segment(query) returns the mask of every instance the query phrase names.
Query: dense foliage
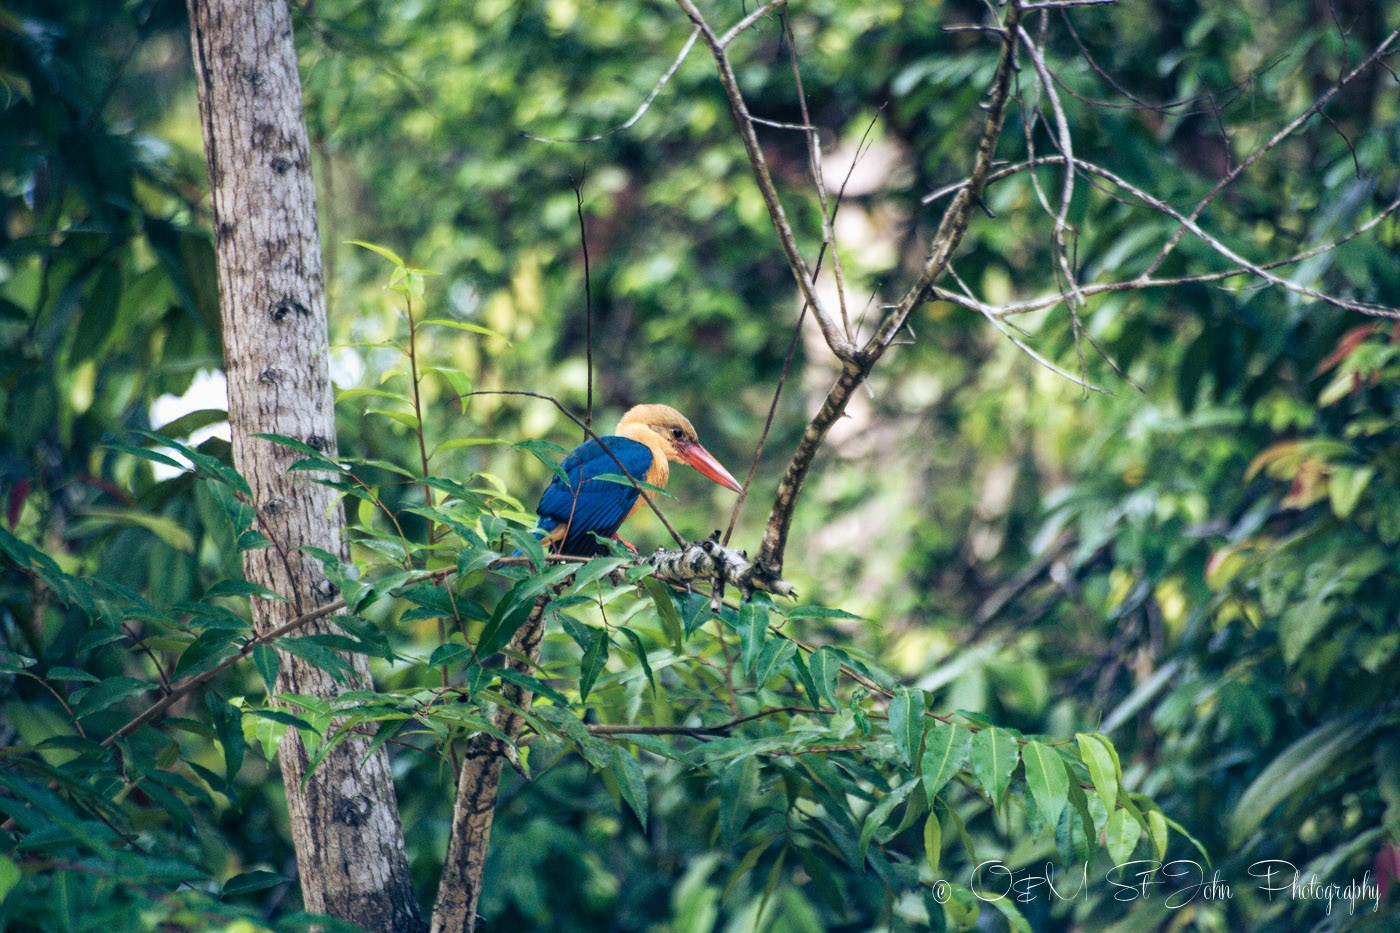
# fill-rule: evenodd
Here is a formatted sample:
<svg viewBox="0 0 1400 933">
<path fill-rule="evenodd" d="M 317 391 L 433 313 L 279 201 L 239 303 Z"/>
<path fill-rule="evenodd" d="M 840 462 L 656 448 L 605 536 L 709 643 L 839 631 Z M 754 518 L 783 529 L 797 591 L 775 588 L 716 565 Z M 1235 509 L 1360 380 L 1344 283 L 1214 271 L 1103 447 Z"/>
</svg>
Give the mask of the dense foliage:
<svg viewBox="0 0 1400 933">
<path fill-rule="evenodd" d="M 528 533 L 535 494 L 579 432 L 549 401 L 470 390 L 536 391 L 584 414 L 591 370 L 597 428 L 635 401 L 667 401 L 691 415 L 708 447 L 733 468 L 752 457 L 794 333 L 794 292 L 709 62 L 694 51 L 636 125 L 588 143 L 539 142 L 600 134 L 627 121 L 684 44 L 690 24 L 668 4 L 319 2 L 298 7 L 307 111 L 321 184 L 343 461 L 304 448 L 298 470 L 345 492 L 353 559 L 327 563 L 351 611 L 338 636 L 286 636 L 277 646 L 335 670 L 340 650 L 371 656 L 378 690 L 323 703 L 267 696 L 278 655 L 250 634 L 241 550 L 262 545 L 223 440 L 190 441 L 219 411 L 152 424 L 152 403 L 220 365 L 215 285 L 182 4 L 19 3 L 1 14 L 0 229 L 0 633 L 0 812 L 0 916 L 8 929 L 303 927 L 272 751 L 287 727 L 324 746 L 333 714 L 392 748 L 411 862 L 427 902 L 445 849 L 455 750 L 520 685 L 538 693 L 528 738 L 502 791 L 481 912 L 495 928 L 857 930 L 935 927 L 1273 929 L 1386 922 L 1393 905 L 1265 893 L 1251 867 L 1275 858 L 1327 883 L 1394 877 L 1400 858 L 1400 639 L 1394 546 L 1400 539 L 1400 345 L 1393 327 L 1245 277 L 1094 295 L 1073 316 L 1062 306 L 1006 319 L 1015 337 L 1099 393 L 1039 366 L 980 315 L 951 301 L 929 302 L 823 452 L 803 497 L 785 568 L 802 600 L 735 603 L 712 615 L 708 594 L 672 593 L 622 551 L 580 565 L 548 563 Z M 1283 0 L 1167 0 L 1049 14 L 1044 26 L 1077 156 L 1188 208 L 1400 25 L 1400 9 L 1357 0 L 1328 8 Z M 798 3 L 735 41 L 739 78 L 757 115 L 786 125 L 804 121 L 787 50 L 796 49 L 812 122 L 823 132 L 829 198 L 846 182 L 835 226 L 852 318 L 875 319 L 916 267 L 937 213 L 919 198 L 965 175 L 997 44 L 945 25 L 980 22 L 981 4 Z M 1293 282 L 1360 301 L 1400 305 L 1400 227 L 1388 209 L 1400 190 L 1400 111 L 1393 72 L 1374 66 L 1230 186 L 1204 217 L 1228 247 L 1263 263 L 1346 240 L 1283 268 Z M 1049 166 L 993 183 L 954 269 L 974 294 L 1002 305 L 1056 290 L 1053 209 L 1063 171 Z M 1069 207 L 1082 282 L 1133 278 L 1177 226 L 1107 185 L 1081 179 Z M 800 339 L 734 540 L 754 547 L 778 471 L 835 372 L 819 339 Z M 762 138 L 805 247 L 815 254 L 822 227 L 802 133 L 769 127 Z M 1166 857 L 1228 881 L 1230 897 L 1209 901 L 1188 872 L 1148 897 L 1122 897 L 1112 866 Z M 662 507 L 687 537 L 723 526 L 732 499 L 680 470 Z M 543 665 L 524 684 L 499 664 L 511 631 L 550 592 Z M 1010 161 L 1055 150 L 1027 73 L 999 153 Z M 1059 895 L 996 899 L 1006 879 L 972 868 L 994 859 L 1032 880 L 1054 864 Z M 1159 272 L 1181 277 L 1229 267 L 1198 239 L 1187 236 Z M 148 724 L 135 718 L 186 678 L 214 675 Z M 380 242 L 440 275 L 413 274 L 348 240 Z M 661 524 L 641 514 L 627 536 L 650 547 L 668 543 Z M 581 186 L 589 255 L 587 307 L 574 186 Z M 728 1 L 704 9 L 726 25 L 749 11 Z"/>
</svg>

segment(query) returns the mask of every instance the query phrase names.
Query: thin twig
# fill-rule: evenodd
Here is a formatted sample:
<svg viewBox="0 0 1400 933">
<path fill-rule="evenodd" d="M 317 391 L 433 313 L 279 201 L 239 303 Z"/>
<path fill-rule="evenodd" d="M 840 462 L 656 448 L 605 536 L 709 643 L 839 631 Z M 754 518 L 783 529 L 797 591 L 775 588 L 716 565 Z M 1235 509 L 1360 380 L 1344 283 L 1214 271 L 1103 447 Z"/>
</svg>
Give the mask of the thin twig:
<svg viewBox="0 0 1400 933">
<path fill-rule="evenodd" d="M 1017 0 L 1008 3 L 1002 49 L 990 93 L 984 126 L 978 145 L 969 184 L 958 191 L 942 218 L 932 241 L 930 254 L 919 276 L 877 331 L 853 356 L 841 356 L 843 368 L 820 409 L 809 422 L 780 482 L 756 564 L 763 574 L 780 579 L 785 548 L 797 499 L 809 469 L 830 428 L 841 417 L 851 396 L 865 381 L 878 361 L 903 329 L 913 309 L 926 300 L 929 287 L 945 272 L 948 262 L 961 243 L 992 167 L 995 148 L 1002 131 L 1017 45 L 1013 37 L 1021 16 Z"/>
<path fill-rule="evenodd" d="M 623 123 L 601 133 L 589 136 L 572 138 L 562 138 L 548 137 L 522 132 L 523 137 L 532 141 L 548 143 L 578 143 L 595 142 L 633 127 L 648 110 L 670 80 L 679 69 L 691 51 L 699 35 L 699 29 L 692 32 L 676 58 L 631 117 Z"/>
<path fill-rule="evenodd" d="M 789 714 L 814 714 L 833 715 L 835 710 L 792 705 L 766 709 L 753 714 L 735 718 L 725 723 L 714 726 L 653 726 L 626 724 L 594 724 L 587 727 L 591 735 L 680 735 L 692 737 L 712 737 L 725 735 L 741 725 L 774 715 Z"/>
<path fill-rule="evenodd" d="M 845 283 L 833 226 L 833 212 L 829 210 L 823 171 L 820 139 L 812 123 L 796 48 L 796 41 L 788 15 L 785 10 L 781 19 L 802 122 L 809 128 L 804 134 L 808 144 L 809 165 L 818 199 L 823 227 L 823 250 L 830 253 L 840 312 L 847 340 L 854 340 L 847 305 Z M 813 270 L 814 277 L 820 273 L 819 267 Z"/>
<path fill-rule="evenodd" d="M 740 513 L 745 502 L 769 435 L 800 339 L 808 305 L 804 302 L 793 330 L 780 373 L 766 416 L 764 425 L 752 456 L 742 490 L 737 497 L 721 543 L 727 546 L 736 527 Z M 867 147 L 867 141 L 886 105 L 881 104 L 865 129 L 841 185 L 832 201 L 830 223 L 834 223 L 835 217 L 839 211 L 851 178 Z M 819 251 L 814 267 L 814 274 L 820 275 L 826 248 L 825 241 Z M 859 334 L 859 321 L 855 332 Z"/>
<path fill-rule="evenodd" d="M 586 380 L 587 388 L 584 424 L 585 429 L 591 428 L 593 412 L 593 302 L 592 298 L 590 260 L 581 193 L 583 181 L 575 183 L 571 180 L 575 193 L 585 280 L 586 359 Z"/>
<path fill-rule="evenodd" d="M 818 295 L 812 274 L 802 257 L 755 131 L 754 122 L 725 49 L 725 43 L 716 35 L 692 0 L 675 0 L 682 10 L 698 28 L 715 62 L 718 74 L 757 183 L 791 271 L 804 298 L 808 303 L 828 345 L 839 359 L 850 360 L 856 349 L 842 334 L 834 319 Z M 759 9 L 765 12 L 782 4 L 776 0 Z M 756 11 L 748 19 L 754 19 L 760 11 Z"/>
<path fill-rule="evenodd" d="M 1221 178 L 1213 188 L 1199 201 L 1188 215 L 1178 215 L 1180 225 L 1155 257 L 1143 271 L 1142 277 L 1150 276 L 1164 263 L 1187 232 L 1196 232 L 1195 222 L 1209 205 L 1231 184 L 1253 165 L 1272 151 L 1335 98 L 1343 88 L 1373 64 L 1381 60 L 1389 48 L 1400 36 L 1400 27 L 1388 34 L 1364 61 L 1336 81 L 1307 108 Z"/>
</svg>

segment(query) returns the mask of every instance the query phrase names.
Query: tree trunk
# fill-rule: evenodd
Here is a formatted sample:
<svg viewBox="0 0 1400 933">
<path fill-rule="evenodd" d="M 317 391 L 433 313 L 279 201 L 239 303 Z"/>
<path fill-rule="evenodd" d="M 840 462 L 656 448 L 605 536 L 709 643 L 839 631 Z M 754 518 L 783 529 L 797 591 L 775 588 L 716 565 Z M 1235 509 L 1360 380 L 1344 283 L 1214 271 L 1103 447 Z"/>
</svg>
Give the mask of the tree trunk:
<svg viewBox="0 0 1400 933">
<path fill-rule="evenodd" d="M 296 454 L 250 435 L 263 432 L 291 436 L 334 456 L 335 426 L 327 359 L 328 336 L 313 183 L 289 11 L 284 0 L 189 0 L 192 41 L 212 198 L 234 463 L 251 487 L 258 528 L 273 546 L 244 553 L 245 577 L 286 596 L 288 601 L 253 600 L 254 625 L 261 632 L 333 600 L 336 594 L 317 561 L 300 549 L 310 545 L 343 557 L 343 512 L 332 491 L 285 471 Z M 366 759 L 363 739 L 341 744 L 306 778 L 308 755 L 299 736 L 291 730 L 281 743 L 279 755 L 305 907 L 378 931 L 418 930 L 424 925 L 412 887 L 387 755 L 382 749 Z M 355 655 L 350 682 L 338 685 L 327 673 L 294 656 L 282 654 L 277 690 L 331 698 L 343 689 L 369 689 L 371 685 L 365 658 Z M 334 630 L 327 620 L 310 631 Z"/>
<path fill-rule="evenodd" d="M 500 740 L 481 732 L 471 739 L 461 764 L 449 842 L 431 922 L 430 933 L 471 933 L 475 928 L 482 881 L 498 795 L 502 765 L 509 750 Z M 535 674 L 544 632 L 544 612 L 550 597 L 542 594 L 507 648 L 508 666 L 521 673 Z M 525 722 L 521 715 L 503 705 L 493 713 L 494 725 L 513 740 L 520 736 Z M 502 694 L 522 710 L 529 710 L 533 694 L 516 684 L 502 684 Z"/>
</svg>

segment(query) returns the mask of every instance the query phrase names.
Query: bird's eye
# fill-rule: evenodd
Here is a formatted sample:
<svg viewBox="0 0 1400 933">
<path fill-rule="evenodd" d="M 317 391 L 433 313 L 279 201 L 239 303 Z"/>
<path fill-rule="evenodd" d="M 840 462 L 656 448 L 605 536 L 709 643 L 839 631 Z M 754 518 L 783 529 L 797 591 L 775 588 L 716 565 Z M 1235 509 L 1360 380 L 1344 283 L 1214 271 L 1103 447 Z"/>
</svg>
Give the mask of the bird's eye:
<svg viewBox="0 0 1400 933">
<path fill-rule="evenodd" d="M 672 429 L 671 434 L 674 439 L 679 440 L 683 438 L 683 431 L 677 427 Z"/>
</svg>

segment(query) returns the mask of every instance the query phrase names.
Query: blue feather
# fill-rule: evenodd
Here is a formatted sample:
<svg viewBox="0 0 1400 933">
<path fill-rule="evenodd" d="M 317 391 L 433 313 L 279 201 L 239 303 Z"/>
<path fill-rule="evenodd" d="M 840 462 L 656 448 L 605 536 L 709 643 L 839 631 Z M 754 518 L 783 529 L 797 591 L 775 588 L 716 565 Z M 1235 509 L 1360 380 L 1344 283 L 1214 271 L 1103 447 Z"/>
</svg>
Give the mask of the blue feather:
<svg viewBox="0 0 1400 933">
<path fill-rule="evenodd" d="M 636 479 L 645 481 L 653 459 L 652 451 L 644 444 L 619 436 L 606 436 L 597 440 L 590 440 L 574 449 L 560 466 L 569 479 L 567 485 L 557 475 L 542 495 L 537 508 L 539 528 L 546 533 L 567 524 L 568 531 L 559 548 L 559 553 L 586 556 L 602 553 L 603 548 L 592 536 L 613 537 L 641 494 L 635 486 L 596 478 L 605 474 L 622 475 L 618 462 Z"/>
</svg>

